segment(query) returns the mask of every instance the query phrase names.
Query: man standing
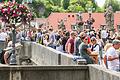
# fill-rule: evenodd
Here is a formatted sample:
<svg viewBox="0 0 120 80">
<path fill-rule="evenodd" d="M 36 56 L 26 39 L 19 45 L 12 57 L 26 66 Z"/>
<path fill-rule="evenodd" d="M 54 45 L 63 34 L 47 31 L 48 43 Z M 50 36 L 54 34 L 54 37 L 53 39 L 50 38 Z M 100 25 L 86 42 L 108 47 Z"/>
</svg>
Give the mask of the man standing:
<svg viewBox="0 0 120 80">
<path fill-rule="evenodd" d="M 104 29 L 101 31 L 101 37 L 104 43 L 105 45 L 107 40 L 108 35 L 107 31 L 108 30 Z"/>
<path fill-rule="evenodd" d="M 67 53 L 69 54 L 73 54 L 74 52 L 74 41 L 76 37 L 76 34 L 73 30 L 70 34 L 70 38 L 68 39 L 66 44 L 65 47 Z"/>
<path fill-rule="evenodd" d="M 2 31 L 0 33 L 0 42 L 5 42 L 7 40 L 7 36 L 8 36 L 4 29 L 2 29 Z"/>
<path fill-rule="evenodd" d="M 107 62 L 108 68 L 109 69 L 117 71 L 119 71 L 119 55 L 116 53 L 118 52 L 115 50 L 120 48 L 120 41 L 118 40 L 113 40 L 112 45 L 113 46 L 109 48 L 106 53 L 107 58 Z"/>
</svg>

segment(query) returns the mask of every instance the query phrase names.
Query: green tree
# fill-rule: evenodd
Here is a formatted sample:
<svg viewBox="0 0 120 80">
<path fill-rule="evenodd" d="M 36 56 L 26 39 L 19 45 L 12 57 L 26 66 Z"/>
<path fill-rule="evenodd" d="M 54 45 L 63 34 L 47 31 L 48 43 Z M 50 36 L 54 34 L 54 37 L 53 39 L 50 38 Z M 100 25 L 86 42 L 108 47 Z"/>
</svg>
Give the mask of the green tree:
<svg viewBox="0 0 120 80">
<path fill-rule="evenodd" d="M 104 8 L 103 7 L 101 8 L 102 7 L 97 7 L 95 12 L 99 12 L 102 13 L 104 12 Z"/>
<path fill-rule="evenodd" d="M 120 4 L 119 6 L 120 2 L 120 1 L 116 0 L 106 0 L 104 6 L 105 9 L 109 6 L 111 5 L 113 7 L 113 11 L 116 12 L 116 11 L 120 11 Z"/>
<path fill-rule="evenodd" d="M 68 12 L 77 12 L 81 11 L 84 12 L 84 8 L 83 7 L 78 5 L 79 4 L 73 4 L 75 5 L 70 5 L 68 8 Z"/>
<path fill-rule="evenodd" d="M 33 4 L 29 4 L 29 6 L 35 17 L 39 17 L 38 18 L 43 16 L 40 11 L 39 9 L 41 8 L 45 9 L 44 3 L 40 0 L 36 0 L 31 3 Z"/>
<path fill-rule="evenodd" d="M 76 5 L 76 4 L 82 7 L 82 10 L 84 10 L 84 12 L 88 12 L 89 8 L 90 9 L 94 12 L 96 10 L 97 6 L 98 5 L 94 2 L 96 1 L 90 0 L 71 0 L 70 3 L 70 7 L 72 5 Z"/>
<path fill-rule="evenodd" d="M 52 12 L 77 12 L 81 11 L 84 12 L 88 12 L 89 8 L 90 9 L 94 12 L 98 11 L 102 12 L 101 11 L 100 7 L 99 9 L 95 1 L 93 0 L 33 0 L 33 2 L 31 6 L 31 8 L 34 13 L 36 17 L 42 17 L 43 16 L 48 17 L 51 13 Z M 41 7 L 43 7 L 45 9 L 44 14 L 40 14 L 39 9 Z"/>
<path fill-rule="evenodd" d="M 68 7 L 70 4 L 70 0 L 63 0 L 62 4 L 63 2 L 63 7 L 65 10 L 69 8 Z"/>
</svg>

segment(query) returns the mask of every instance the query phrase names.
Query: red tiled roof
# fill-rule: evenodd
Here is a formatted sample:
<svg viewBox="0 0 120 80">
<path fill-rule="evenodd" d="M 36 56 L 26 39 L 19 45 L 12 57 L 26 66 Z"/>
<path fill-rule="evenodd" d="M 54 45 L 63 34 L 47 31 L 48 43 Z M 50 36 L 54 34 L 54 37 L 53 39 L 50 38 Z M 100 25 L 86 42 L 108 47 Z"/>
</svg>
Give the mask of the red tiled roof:
<svg viewBox="0 0 120 80">
<path fill-rule="evenodd" d="M 66 29 L 70 31 L 71 29 L 71 24 L 75 24 L 76 20 L 76 13 L 51 13 L 49 17 L 48 16 L 48 21 L 50 26 L 53 26 L 54 29 L 57 29 L 58 27 L 58 21 L 60 21 L 62 19 L 66 19 L 65 23 Z M 95 28 L 96 29 L 100 28 L 101 23 L 102 24 L 105 24 L 105 20 L 104 13 L 92 13 L 92 17 L 96 20 L 95 21 L 93 25 Z M 114 25 L 116 30 L 117 28 L 117 24 L 120 24 L 120 17 L 117 16 L 120 16 L 120 13 L 114 13 Z M 82 14 L 83 20 L 84 21 L 86 21 L 88 19 L 89 15 L 88 13 L 84 13 Z M 74 14 L 74 18 L 73 16 Z"/>
</svg>

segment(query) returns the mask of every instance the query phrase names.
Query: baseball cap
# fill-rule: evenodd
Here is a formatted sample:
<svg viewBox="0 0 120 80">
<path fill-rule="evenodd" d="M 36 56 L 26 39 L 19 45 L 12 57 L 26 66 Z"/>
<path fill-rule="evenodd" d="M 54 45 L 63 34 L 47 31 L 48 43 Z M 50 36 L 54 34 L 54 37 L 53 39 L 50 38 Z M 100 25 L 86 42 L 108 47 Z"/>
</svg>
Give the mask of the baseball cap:
<svg viewBox="0 0 120 80">
<path fill-rule="evenodd" d="M 116 39 L 112 41 L 112 44 L 119 44 L 120 42 L 120 40 L 119 40 Z"/>
</svg>

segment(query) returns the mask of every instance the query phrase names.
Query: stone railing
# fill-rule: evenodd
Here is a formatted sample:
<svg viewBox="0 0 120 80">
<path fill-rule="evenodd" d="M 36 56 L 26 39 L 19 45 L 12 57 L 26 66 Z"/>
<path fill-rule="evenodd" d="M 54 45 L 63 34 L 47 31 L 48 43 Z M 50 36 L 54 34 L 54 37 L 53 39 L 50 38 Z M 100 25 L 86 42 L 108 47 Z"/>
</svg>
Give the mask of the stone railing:
<svg viewBox="0 0 120 80">
<path fill-rule="evenodd" d="M 31 66 L 26 65 L 22 66 L 10 66 L 0 65 L 0 80 L 89 80 L 89 77 L 88 66 L 59 66 L 55 65 L 54 67 L 54 65 L 50 66 L 35 66 L 31 65 Z"/>
<path fill-rule="evenodd" d="M 117 71 L 110 70 L 98 65 L 89 65 L 89 72 L 90 80 L 120 80 L 120 72 L 115 72 Z"/>
<path fill-rule="evenodd" d="M 32 61 L 38 65 L 69 65 L 76 64 L 73 60 L 73 55 L 71 55 L 57 51 L 54 49 L 47 47 L 43 45 L 38 44 L 33 42 L 34 43 L 29 42 L 25 42 L 24 44 L 23 42 L 23 47 L 21 55 L 20 53 L 21 58 L 24 56 L 26 56 L 32 60 Z"/>
<path fill-rule="evenodd" d="M 41 65 L 40 66 L 36 65 L 29 65 L 31 66 L 26 65 L 18 66 L 14 66 L 0 65 L 0 80 L 120 80 L 120 73 L 118 72 L 112 71 L 99 66 L 100 65 L 71 65 L 67 66 L 63 65 L 43 65 L 45 66 Z"/>
<path fill-rule="evenodd" d="M 120 73 L 118 72 L 106 69 L 105 68 L 98 65 L 75 65 L 77 64 L 73 61 L 73 57 L 74 56 L 63 53 L 62 53 L 53 49 L 46 47 L 42 45 L 36 44 L 38 43 L 25 42 L 24 44 L 23 42 L 22 52 L 19 54 L 18 54 L 20 58 L 26 56 L 35 62 L 36 65 L 18 65 L 14 66 L 8 65 L 0 65 L 0 80 L 120 80 Z"/>
</svg>

